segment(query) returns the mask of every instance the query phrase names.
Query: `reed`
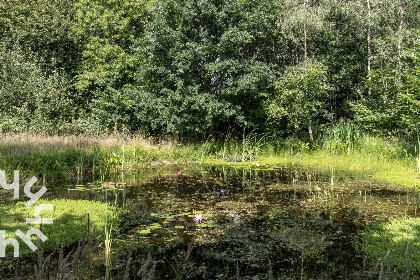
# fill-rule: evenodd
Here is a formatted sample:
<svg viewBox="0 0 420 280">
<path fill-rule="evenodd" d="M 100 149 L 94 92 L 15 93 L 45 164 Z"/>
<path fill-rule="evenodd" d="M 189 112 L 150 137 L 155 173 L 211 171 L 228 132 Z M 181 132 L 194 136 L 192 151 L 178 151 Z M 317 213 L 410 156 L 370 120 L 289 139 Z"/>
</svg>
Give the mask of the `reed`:
<svg viewBox="0 0 420 280">
<path fill-rule="evenodd" d="M 420 140 L 418 126 L 417 127 L 417 144 L 416 148 L 417 152 L 417 173 L 420 173 Z"/>
<path fill-rule="evenodd" d="M 330 158 L 334 153 L 334 168 L 370 172 L 378 179 L 410 187 L 414 185 L 420 168 L 420 138 L 415 145 L 396 139 L 385 139 L 361 133 L 355 124 L 343 123 L 331 128 L 315 139 L 315 143 L 306 142 L 295 138 L 281 139 L 252 131 L 245 135 L 245 130 L 241 139 L 228 138 L 223 141 L 207 140 L 203 142 L 192 142 L 162 141 L 156 145 L 149 140 L 134 136 L 127 138 L 99 138 L 55 137 L 12 135 L 3 136 L 4 141 L 0 142 L 0 167 L 10 173 L 16 168 L 22 169 L 24 176 L 31 177 L 35 174 L 40 174 L 46 182 L 53 176 L 87 178 L 94 180 L 104 177 L 147 166 L 153 162 L 195 162 L 204 164 L 249 166 L 251 161 L 263 165 L 299 162 L 304 165 L 327 169 L 331 169 Z"/>
<path fill-rule="evenodd" d="M 72 249 L 65 257 L 64 251 L 66 250 L 63 243 L 58 254 L 55 252 L 50 253 L 46 258 L 44 255 L 44 251 L 40 248 L 33 253 L 36 257 L 36 261 L 34 265 L 35 275 L 35 279 L 40 280 L 44 280 L 48 279 L 53 280 L 78 279 L 85 279 L 92 276 L 92 267 L 86 263 L 90 264 L 93 260 L 93 255 L 86 253 L 92 250 L 97 245 L 93 243 L 95 230 L 94 228 L 91 233 L 85 232 L 82 238 L 77 243 L 77 247 Z M 86 236 L 89 235 L 88 241 L 86 243 Z"/>
<path fill-rule="evenodd" d="M 152 280 L 155 278 L 156 264 L 154 264 L 151 256 L 150 252 L 149 252 L 144 264 L 142 266 L 138 272 L 137 275 L 138 276 L 143 280 Z"/>
</svg>

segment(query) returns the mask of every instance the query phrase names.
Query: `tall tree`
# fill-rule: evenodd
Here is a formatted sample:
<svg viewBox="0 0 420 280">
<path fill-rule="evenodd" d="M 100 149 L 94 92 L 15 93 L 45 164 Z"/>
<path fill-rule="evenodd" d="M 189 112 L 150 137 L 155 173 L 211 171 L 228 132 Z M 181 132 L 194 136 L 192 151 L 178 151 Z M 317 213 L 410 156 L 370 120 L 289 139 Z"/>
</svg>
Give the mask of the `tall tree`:
<svg viewBox="0 0 420 280">
<path fill-rule="evenodd" d="M 316 62 L 308 61 L 309 42 L 316 42 L 315 37 L 318 37 L 329 30 L 329 23 L 324 20 L 326 10 L 322 3 L 305 0 L 287 0 L 285 3 L 285 8 L 280 14 L 279 24 L 283 35 L 288 39 L 292 41 L 297 51 L 294 56 L 295 60 L 294 64 L 297 64 L 299 69 L 303 71 L 303 77 L 310 79 L 313 77 L 313 71 L 319 74 L 324 72 L 319 70 L 321 68 Z M 313 97 L 317 95 L 317 89 L 305 87 L 301 88 L 302 82 L 300 78 L 292 79 L 287 75 L 298 72 L 295 66 L 291 66 L 290 71 L 286 71 L 284 80 L 295 89 L 287 92 L 280 89 L 279 95 L 283 94 L 287 95 L 286 100 L 291 99 L 290 102 L 301 105 L 299 111 L 320 102 L 315 102 Z M 312 125 L 312 118 L 304 117 L 302 113 L 298 113 L 293 115 L 304 119 L 299 122 L 296 119 L 293 121 L 295 134 L 299 127 L 298 122 L 307 126 L 310 139 L 313 142 Z M 285 100 L 283 97 L 276 96 L 272 102 Z M 312 86 L 311 82 L 307 83 L 304 82 L 303 85 Z M 294 82 L 298 83 L 295 86 L 290 84 Z M 319 78 L 323 81 L 325 76 Z M 310 72 L 306 77 L 306 71 Z M 280 106 L 286 105 L 284 104 L 277 104 Z M 295 105 L 295 110 L 299 107 Z M 315 57 L 312 53 L 311 57 Z M 299 90 L 303 90 L 300 94 Z M 293 100 L 293 93 L 295 99 Z M 307 70 L 305 67 L 309 67 Z"/>
<path fill-rule="evenodd" d="M 324 20 L 326 10 L 322 1 L 321 3 L 307 0 L 285 0 L 283 11 L 279 14 L 279 23 L 281 31 L 284 37 L 292 41 L 296 51 L 294 54 L 294 59 L 293 63 L 296 64 L 308 58 L 309 44 L 315 42 L 314 37 L 318 36 L 323 32 L 327 31 L 329 27 L 329 23 Z"/>
<path fill-rule="evenodd" d="M 295 66 L 289 66 L 286 70 L 275 84 L 276 88 L 276 94 L 267 102 L 267 110 L 271 121 L 280 121 L 285 118 L 291 126 L 295 133 L 302 127 L 309 127 L 311 130 L 311 124 L 315 116 L 319 115 L 319 111 L 327 99 L 327 68 L 321 63 L 311 59 L 308 59 L 303 62 Z M 312 136 L 310 132 L 309 136 Z"/>
<path fill-rule="evenodd" d="M 85 117 L 94 120 L 99 124 L 107 129 L 118 129 L 122 127 L 130 127 L 131 123 L 132 109 L 133 104 L 132 99 L 123 89 L 130 86 L 134 81 L 134 76 L 137 68 L 142 66 L 133 53 L 133 43 L 143 34 L 148 15 L 148 7 L 151 1 L 147 0 L 121 1 L 117 0 L 80 0 L 74 4 L 75 16 L 72 22 L 72 31 L 79 40 L 85 43 L 81 62 L 78 68 L 75 86 L 80 94 L 80 105 L 86 109 Z"/>
<path fill-rule="evenodd" d="M 139 58 L 143 63 L 138 72 L 136 88 L 131 91 L 136 95 L 137 117 L 140 125 L 154 132 L 163 131 L 180 135 L 201 135 L 212 134 L 226 130 L 228 126 L 240 130 L 244 127 L 256 127 L 264 123 L 265 117 L 261 104 L 271 89 L 274 68 L 279 60 L 279 33 L 276 27 L 276 6 L 271 0 L 257 1 L 252 0 L 238 1 L 217 0 L 203 1 L 198 0 L 188 1 L 183 0 L 167 1 L 154 1 L 152 13 L 154 18 L 146 27 L 145 35 L 139 40 L 137 49 Z"/>
<path fill-rule="evenodd" d="M 380 1 L 370 0 L 371 8 L 371 46 L 372 50 L 369 57 L 371 68 L 368 74 L 367 84 L 368 90 L 367 95 L 361 93 L 360 100 L 351 102 L 352 107 L 355 113 L 355 119 L 360 122 L 363 126 L 372 130 L 386 132 L 392 134 L 406 134 L 412 131 L 414 123 L 418 120 L 418 113 L 416 106 L 418 98 L 416 93 L 410 85 L 414 78 L 412 69 L 415 61 L 408 50 L 413 46 L 414 32 L 418 27 L 418 16 L 419 12 L 418 5 L 411 1 L 393 0 Z"/>
<path fill-rule="evenodd" d="M 58 133 L 69 129 L 71 119 L 75 116 L 74 102 L 74 93 L 69 89 L 73 71 L 78 62 L 81 48 L 69 29 L 73 14 L 71 1 L 61 0 L 48 1 L 44 0 L 35 1 L 29 0 L 0 1 L 0 125 L 2 130 L 17 131 L 31 130 L 53 133 Z"/>
<path fill-rule="evenodd" d="M 74 14 L 73 6 L 71 1 L 63 0 L 41 0 L 37 1 L 33 0 L 11 0 L 0 2 L 0 38 L 9 49 L 15 48 L 17 44 L 23 53 L 22 54 L 30 56 L 32 59 L 36 59 L 38 64 L 49 74 L 64 70 L 65 72 L 70 74 L 75 68 L 79 60 L 81 49 L 80 43 L 72 33 L 70 27 Z"/>
</svg>

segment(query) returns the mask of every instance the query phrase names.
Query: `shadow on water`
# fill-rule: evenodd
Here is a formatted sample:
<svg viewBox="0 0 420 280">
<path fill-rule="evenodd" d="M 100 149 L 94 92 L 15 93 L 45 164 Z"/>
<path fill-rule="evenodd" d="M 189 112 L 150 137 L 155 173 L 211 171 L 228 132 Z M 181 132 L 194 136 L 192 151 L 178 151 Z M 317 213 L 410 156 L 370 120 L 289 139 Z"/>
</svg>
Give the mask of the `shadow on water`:
<svg viewBox="0 0 420 280">
<path fill-rule="evenodd" d="M 309 170 L 297 166 L 285 165 L 263 169 L 204 166 L 195 165 L 177 166 L 172 165 L 139 172 L 128 173 L 101 181 L 57 184 L 49 197 L 106 201 L 125 210 L 124 222 L 113 245 L 114 254 L 111 273 L 118 279 L 122 277 L 127 260 L 128 247 L 126 242 L 136 235 L 130 274 L 140 276 L 148 261 L 152 260 L 156 267 L 154 271 L 155 279 L 377 279 L 378 271 L 354 245 L 360 238 L 359 230 L 372 221 L 405 215 L 416 216 L 420 197 L 417 192 L 377 182 L 362 174 L 335 172 L 333 180 L 328 172 Z M 116 182 L 116 189 L 108 188 L 108 181 Z"/>
</svg>

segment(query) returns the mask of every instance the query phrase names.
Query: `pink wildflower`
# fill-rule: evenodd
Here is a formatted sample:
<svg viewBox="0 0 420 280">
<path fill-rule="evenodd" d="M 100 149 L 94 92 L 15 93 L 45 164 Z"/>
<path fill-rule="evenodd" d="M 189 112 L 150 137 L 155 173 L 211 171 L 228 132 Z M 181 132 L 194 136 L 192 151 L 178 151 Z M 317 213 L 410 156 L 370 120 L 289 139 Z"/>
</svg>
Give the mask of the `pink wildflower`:
<svg viewBox="0 0 420 280">
<path fill-rule="evenodd" d="M 179 171 L 176 171 L 175 174 L 179 174 Z"/>
</svg>

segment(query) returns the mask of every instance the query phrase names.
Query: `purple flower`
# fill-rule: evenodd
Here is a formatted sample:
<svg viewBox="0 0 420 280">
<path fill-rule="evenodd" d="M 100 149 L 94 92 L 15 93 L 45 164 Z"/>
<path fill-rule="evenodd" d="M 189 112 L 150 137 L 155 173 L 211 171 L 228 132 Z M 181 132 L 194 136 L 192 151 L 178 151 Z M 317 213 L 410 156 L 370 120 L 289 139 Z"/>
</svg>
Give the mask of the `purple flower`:
<svg viewBox="0 0 420 280">
<path fill-rule="evenodd" d="M 109 182 L 109 187 L 116 187 L 114 182 Z"/>
</svg>

